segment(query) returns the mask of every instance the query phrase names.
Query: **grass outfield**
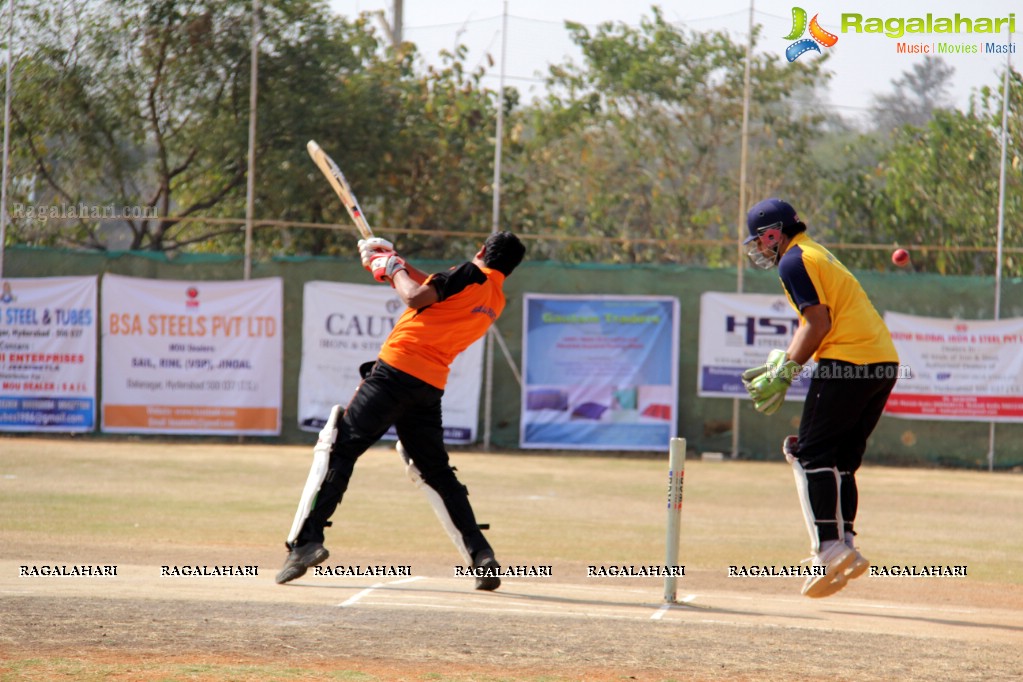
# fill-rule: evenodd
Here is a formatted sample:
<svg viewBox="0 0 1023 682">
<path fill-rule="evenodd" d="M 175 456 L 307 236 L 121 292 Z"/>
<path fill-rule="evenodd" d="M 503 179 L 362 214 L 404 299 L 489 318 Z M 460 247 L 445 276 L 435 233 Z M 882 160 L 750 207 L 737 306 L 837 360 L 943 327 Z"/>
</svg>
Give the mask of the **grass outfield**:
<svg viewBox="0 0 1023 682">
<path fill-rule="evenodd" d="M 0 597 L 9 604 L 16 598 L 23 611 L 52 587 L 54 604 L 72 605 L 76 587 L 71 578 L 19 579 L 16 567 L 27 564 L 258 564 L 260 584 L 271 582 L 285 555 L 283 545 L 311 459 L 311 447 L 10 438 L 0 438 Z M 664 562 L 667 455 L 657 459 L 455 452 L 452 459 L 489 538 L 504 565 L 551 565 L 555 583 L 587 588 L 603 581 L 624 590 L 648 591 L 651 604 L 661 600 L 660 579 L 587 579 L 587 565 L 657 565 Z M 844 597 L 960 607 L 1023 609 L 1022 478 L 1016 474 L 872 467 L 860 471 L 859 545 L 877 566 L 967 566 L 967 578 L 860 578 L 839 594 Z M 807 556 L 809 543 L 795 493 L 791 469 L 780 457 L 778 462 L 686 462 L 680 560 L 687 568 L 680 592 L 726 590 L 755 598 L 798 598 L 799 580 L 745 580 L 726 577 L 730 565 L 791 566 Z M 5 679 L 420 679 L 574 679 L 569 669 L 499 673 L 500 667 L 473 669 L 472 659 L 451 650 L 422 655 L 441 664 L 442 673 L 421 668 L 399 675 L 387 656 L 346 668 L 303 659 L 300 665 L 251 659 L 241 643 L 189 658 L 180 653 L 127 646 L 111 652 L 99 639 L 67 654 L 49 653 L 43 631 L 28 626 L 0 631 L 0 678 Z M 408 480 L 394 450 L 375 447 L 362 458 L 327 538 L 332 563 L 411 565 L 415 574 L 447 579 L 460 560 L 423 497 Z M 631 670 L 637 656 L 622 638 L 612 660 Z M 707 673 L 676 679 L 746 679 L 741 669 L 733 676 Z M 587 679 L 618 679 L 613 668 L 587 671 Z M 172 598 L 180 583 L 164 580 L 153 588 Z M 310 592 L 271 586 L 272 599 Z M 790 679 L 783 668 L 757 668 L 774 679 Z M 609 656 L 607 639 L 593 641 L 594 655 Z"/>
<path fill-rule="evenodd" d="M 95 559 L 122 560 L 121 547 L 169 551 L 178 546 L 193 555 L 205 547 L 253 551 L 253 557 L 282 548 L 311 459 L 311 448 L 53 440 L 9 438 L 0 441 L 0 535 L 5 556 L 18 559 L 19 547 L 86 546 Z M 505 563 L 600 563 L 655 564 L 664 562 L 666 459 L 541 455 L 489 455 L 455 452 L 452 458 L 481 522 L 492 524 L 487 535 Z M 969 576 L 985 582 L 1023 584 L 1023 538 L 1018 531 L 1023 508 L 1020 475 L 949 470 L 866 467 L 859 472 L 860 512 L 857 524 L 860 546 L 877 564 L 968 564 Z M 808 543 L 789 465 L 779 462 L 704 462 L 690 458 L 686 465 L 680 560 L 690 569 L 722 572 L 735 563 L 790 564 L 808 555 Z M 454 552 L 421 494 L 409 482 L 393 449 L 373 448 L 359 461 L 349 490 L 327 534 L 327 547 L 352 555 L 437 555 L 441 560 Z"/>
</svg>

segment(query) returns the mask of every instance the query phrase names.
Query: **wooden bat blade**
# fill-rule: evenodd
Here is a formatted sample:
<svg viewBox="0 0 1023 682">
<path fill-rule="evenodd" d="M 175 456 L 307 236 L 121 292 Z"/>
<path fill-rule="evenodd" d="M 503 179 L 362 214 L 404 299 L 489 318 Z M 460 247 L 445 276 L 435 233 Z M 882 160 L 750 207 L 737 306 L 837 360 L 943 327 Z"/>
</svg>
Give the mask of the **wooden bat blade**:
<svg viewBox="0 0 1023 682">
<path fill-rule="evenodd" d="M 362 236 L 367 239 L 373 237 L 373 233 L 350 186 L 342 172 L 330 156 L 326 154 L 314 140 L 308 140 L 307 145 L 307 151 L 309 155 L 325 177 L 345 207 Z"/>
</svg>

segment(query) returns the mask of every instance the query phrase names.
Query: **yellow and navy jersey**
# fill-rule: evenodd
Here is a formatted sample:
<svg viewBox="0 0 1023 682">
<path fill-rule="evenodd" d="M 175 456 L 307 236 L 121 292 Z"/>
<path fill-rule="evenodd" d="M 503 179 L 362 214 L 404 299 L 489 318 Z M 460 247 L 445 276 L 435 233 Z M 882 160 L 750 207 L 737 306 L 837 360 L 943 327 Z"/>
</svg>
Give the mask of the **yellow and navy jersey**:
<svg viewBox="0 0 1023 682">
<path fill-rule="evenodd" d="M 505 275 L 499 271 L 467 262 L 446 272 L 433 274 L 425 281 L 437 290 L 438 302 L 420 309 L 409 308 L 402 315 L 381 348 L 379 358 L 386 363 L 435 387 L 444 390 L 451 365 L 456 356 L 481 337 L 502 312 L 505 306 L 503 287 Z"/>
<path fill-rule="evenodd" d="M 832 326 L 814 355 L 814 359 L 834 359 L 856 364 L 866 364 L 884 362 L 898 362 L 898 356 L 888 328 L 856 278 L 835 256 L 803 232 L 793 238 L 779 262 L 779 275 L 790 303 L 799 313 L 803 323 L 803 310 L 808 306 L 823 304 L 829 308 Z"/>
</svg>

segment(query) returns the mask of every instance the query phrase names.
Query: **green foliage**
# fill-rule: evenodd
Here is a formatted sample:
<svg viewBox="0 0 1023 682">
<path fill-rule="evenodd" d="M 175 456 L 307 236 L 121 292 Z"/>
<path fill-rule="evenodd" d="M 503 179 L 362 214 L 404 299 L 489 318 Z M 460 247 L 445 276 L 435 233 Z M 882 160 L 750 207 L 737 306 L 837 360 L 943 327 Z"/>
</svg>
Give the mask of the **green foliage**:
<svg viewBox="0 0 1023 682">
<path fill-rule="evenodd" d="M 117 215 L 132 210 L 149 217 L 113 224 L 83 218 L 48 225 L 15 217 L 14 229 L 23 242 L 107 248 L 111 230 L 121 228 L 124 246 L 131 249 L 172 250 L 194 243 L 217 251 L 239 246 L 241 234 L 237 221 L 190 221 L 195 218 L 238 218 L 244 211 L 248 148 L 251 14 L 248 2 L 201 0 L 110 0 L 49 8 L 41 3 L 27 15 L 32 36 L 15 68 L 14 126 L 15 176 L 32 179 L 20 200 L 42 206 L 113 206 Z M 336 86 L 348 74 L 361 74 L 365 56 L 375 54 L 378 45 L 363 22 L 347 23 L 329 15 L 323 1 L 263 3 L 261 9 L 259 130 L 257 145 L 259 187 L 257 216 L 311 221 L 323 217 L 309 198 L 323 183 L 312 176 L 304 151 L 304 139 L 348 127 L 355 140 L 371 129 L 366 118 L 351 114 L 365 110 L 355 97 L 359 83 L 349 91 Z"/>
<path fill-rule="evenodd" d="M 477 240 L 453 237 L 448 232 L 490 232 L 492 197 L 495 122 L 497 114 L 497 94 L 482 88 L 483 68 L 467 73 L 463 67 L 464 48 L 452 54 L 444 54 L 441 68 L 428 67 L 424 76 L 396 81 L 392 86 L 396 98 L 384 172 L 375 178 L 376 205 L 373 213 L 378 230 L 413 230 L 413 234 L 400 240 L 403 253 L 410 256 L 463 259 L 477 247 Z"/>
<path fill-rule="evenodd" d="M 41 2 L 25 10 L 32 37 L 16 67 L 14 119 L 15 175 L 24 180 L 19 202 L 45 207 L 116 206 L 159 217 L 115 223 L 90 218 L 43 222 L 15 213 L 11 241 L 103 249 L 115 244 L 131 249 L 237 252 L 242 249 L 248 155 L 251 7 L 245 0 L 99 0 L 51 7 Z M 463 69 L 464 50 L 447 56 L 445 67 L 418 74 L 414 45 L 385 50 L 364 15 L 351 21 L 332 15 L 322 0 L 261 2 L 258 78 L 255 215 L 260 220 L 342 225 L 344 230 L 268 229 L 256 231 L 257 256 L 278 253 L 351 254 L 354 231 L 342 206 L 306 155 L 305 141 L 315 138 L 340 163 L 376 227 L 425 232 L 402 243 L 406 253 L 441 257 L 454 247 L 464 256 L 464 244 L 428 234 L 452 229 L 488 231 L 496 96 L 479 85 L 484 70 L 468 73 Z"/>
<path fill-rule="evenodd" d="M 23 39 L 15 69 L 9 242 L 35 245 L 240 253 L 243 249 L 248 155 L 251 0 L 26 0 L 17 4 Z M 524 104 L 515 89 L 506 89 L 500 226 L 529 236 L 530 258 L 588 262 L 672 262 L 733 266 L 735 238 L 746 207 L 738 206 L 746 47 L 723 32 L 695 32 L 671 23 L 654 7 L 638 26 L 606 23 L 592 29 L 569 21 L 565 26 L 583 59 L 550 66 L 545 98 Z M 338 200 L 306 155 L 305 142 L 315 138 L 343 169 L 377 232 L 395 239 L 409 258 L 464 259 L 493 225 L 493 178 L 499 93 L 484 86 L 485 67 L 467 69 L 465 47 L 442 54 L 439 66 L 425 66 L 411 43 L 389 47 L 372 30 L 369 14 L 349 19 L 332 14 L 325 0 L 263 0 L 260 9 L 255 195 L 255 258 L 282 254 L 353 255 L 355 231 Z M 827 56 L 789 64 L 771 49 L 752 53 L 747 205 L 767 196 L 788 197 L 825 242 L 876 246 L 841 254 L 854 267 L 888 268 L 888 243 L 909 247 L 917 268 L 950 273 L 991 273 L 994 256 L 976 250 L 994 246 L 1001 117 L 1001 87 L 979 90 L 968 112 L 939 108 L 950 70 L 933 61 L 894 81 L 895 92 L 875 100 L 904 124 L 857 134 L 819 102 L 819 89 L 827 83 Z M 1005 243 L 1020 244 L 1023 86 L 1012 72 Z M 31 215 L 32 207 L 135 213 L 120 221 Z M 1019 253 L 1008 252 L 1007 273 L 1023 274 Z"/>
<path fill-rule="evenodd" d="M 851 162 L 832 176 L 833 235 L 838 241 L 850 243 L 891 243 L 911 249 L 914 268 L 946 274 L 989 274 L 995 271 L 994 255 L 990 250 L 996 243 L 1001 152 L 1002 91 L 985 88 L 978 92 L 968 112 L 938 110 L 924 127 L 904 126 L 894 132 L 889 142 L 867 136 L 858 139 L 859 150 L 849 149 Z M 1023 237 L 1020 225 L 1023 214 L 1023 178 L 1020 167 L 1023 126 L 1023 82 L 1017 72 L 1011 74 L 1005 205 L 1005 244 L 1018 245 Z M 851 266 L 886 268 L 888 251 L 856 252 L 846 259 Z M 1009 253 L 1005 261 L 1006 273 L 1017 275 L 1023 272 L 1018 254 Z M 856 154 L 872 148 L 879 151 L 876 164 L 858 164 Z"/>
<path fill-rule="evenodd" d="M 594 32 L 571 22 L 566 27 L 582 51 L 585 63 L 553 66 L 548 81 L 550 98 L 520 117 L 513 142 L 517 144 L 510 175 L 517 177 L 523 201 L 516 219 L 525 231 L 592 237 L 584 242 L 548 245 L 546 255 L 564 260 L 716 262 L 722 254 L 704 250 L 703 241 L 733 237 L 737 210 L 745 48 L 723 32 L 695 33 L 670 24 L 657 9 L 636 28 L 621 24 L 603 24 Z M 810 190 L 816 174 L 805 172 L 807 150 L 824 119 L 811 108 L 798 104 L 795 94 L 812 98 L 815 85 L 823 79 L 819 64 L 782 66 L 776 57 L 755 54 L 752 66 L 751 147 L 753 194 Z"/>
</svg>

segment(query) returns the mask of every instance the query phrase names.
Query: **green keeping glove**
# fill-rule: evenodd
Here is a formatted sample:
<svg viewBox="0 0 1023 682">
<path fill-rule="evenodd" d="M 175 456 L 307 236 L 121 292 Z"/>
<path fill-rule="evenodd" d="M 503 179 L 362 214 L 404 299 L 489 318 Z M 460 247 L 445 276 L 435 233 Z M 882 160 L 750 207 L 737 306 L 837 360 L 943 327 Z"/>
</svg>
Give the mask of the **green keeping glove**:
<svg viewBox="0 0 1023 682">
<path fill-rule="evenodd" d="M 776 349 L 770 352 L 766 364 L 746 370 L 742 375 L 742 380 L 753 401 L 755 409 L 759 412 L 769 415 L 777 411 L 783 402 L 786 393 L 794 378 L 802 369 L 801 365 L 787 358 L 785 351 Z"/>
</svg>

